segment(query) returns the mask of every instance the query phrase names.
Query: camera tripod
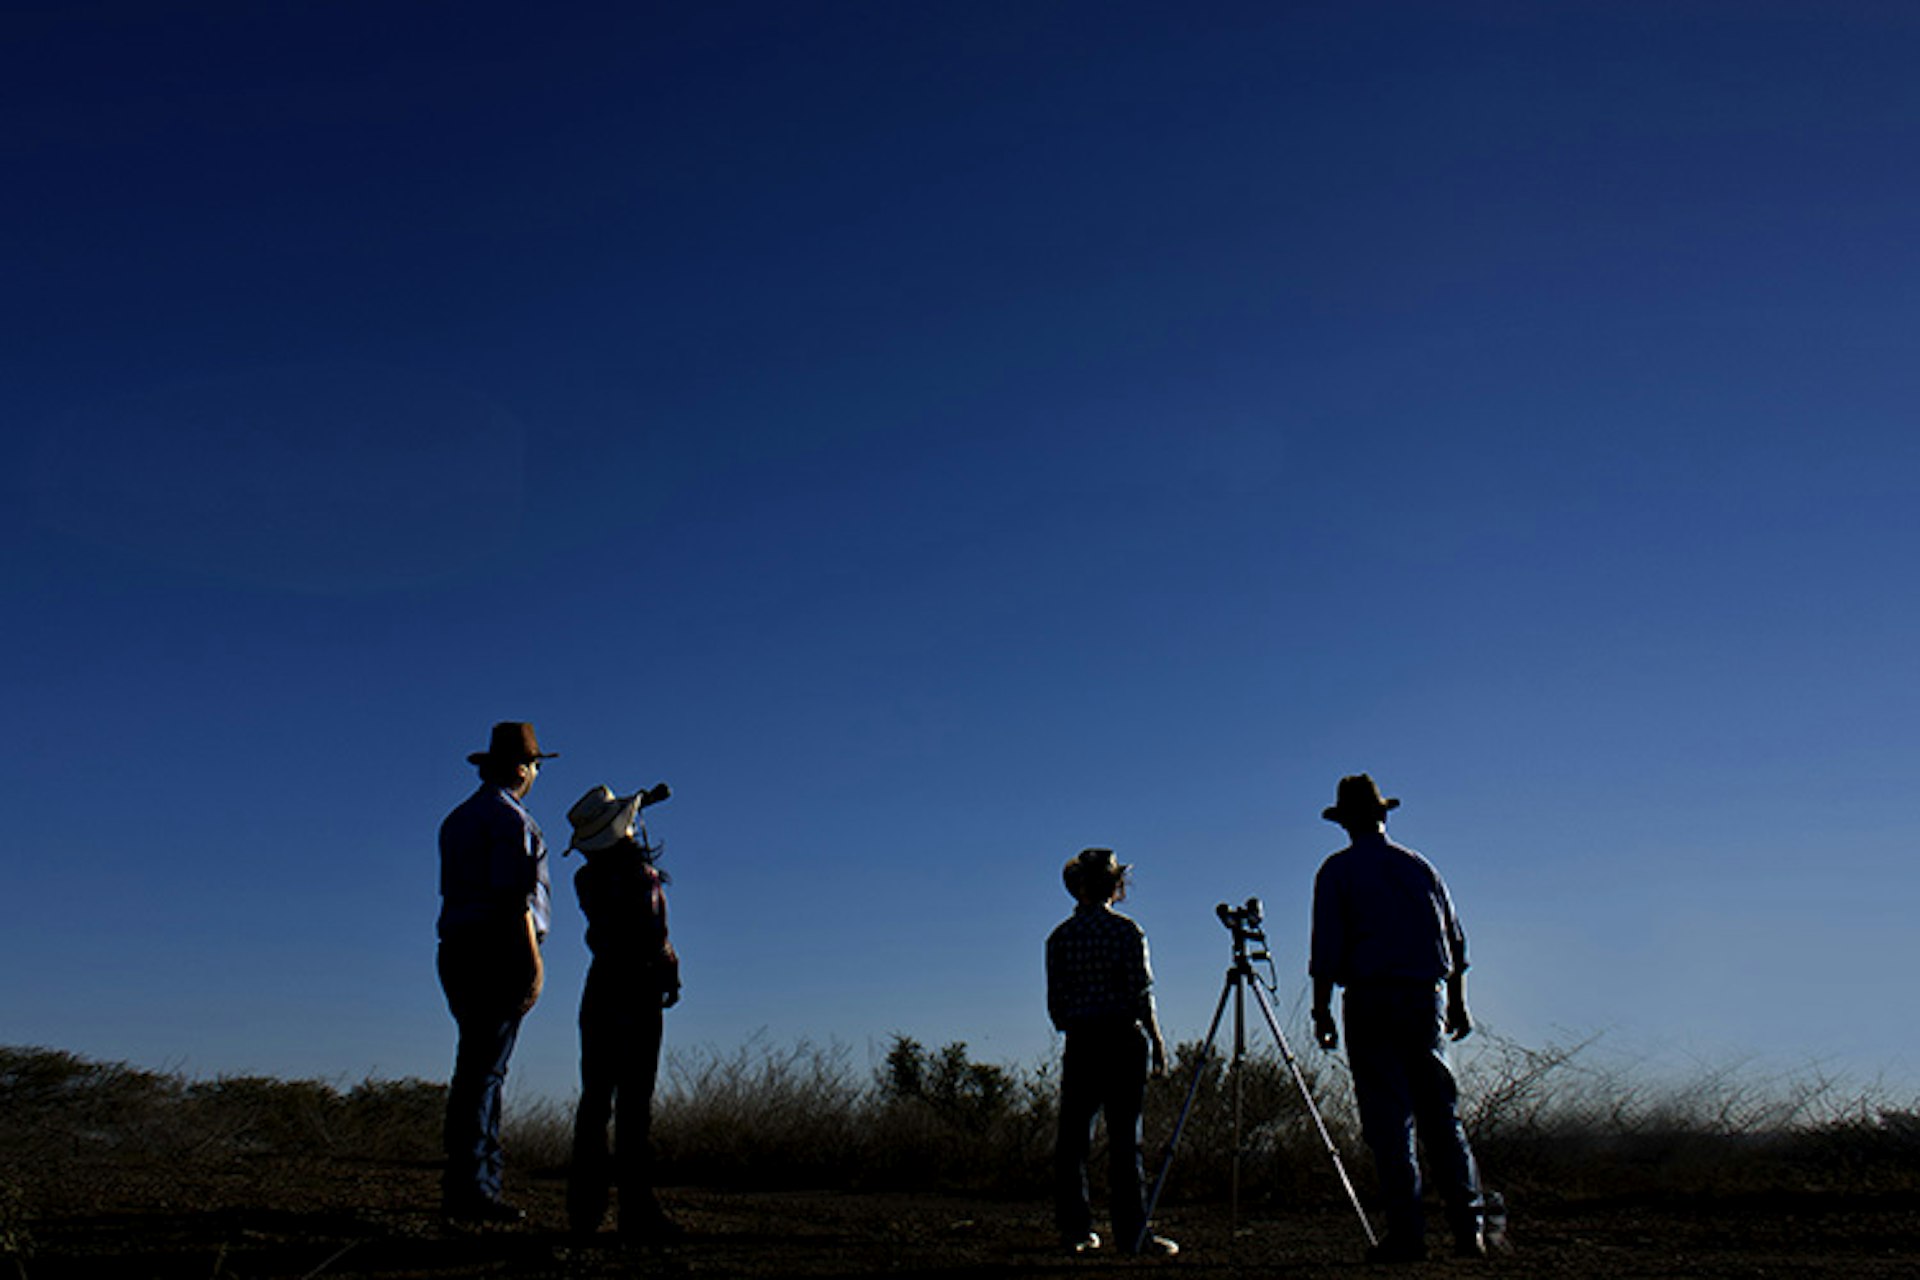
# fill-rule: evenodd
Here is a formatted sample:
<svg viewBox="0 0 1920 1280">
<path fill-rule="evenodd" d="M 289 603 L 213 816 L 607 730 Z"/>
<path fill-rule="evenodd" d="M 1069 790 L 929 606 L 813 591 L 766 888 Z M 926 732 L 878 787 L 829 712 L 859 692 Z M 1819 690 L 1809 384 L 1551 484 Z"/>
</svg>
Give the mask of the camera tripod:
<svg viewBox="0 0 1920 1280">
<path fill-rule="evenodd" d="M 1233 1004 L 1233 1052 L 1229 1067 L 1233 1083 L 1233 1123 L 1234 1145 L 1231 1185 L 1231 1221 L 1237 1225 L 1242 1149 L 1243 1071 L 1246 1055 L 1245 994 L 1250 988 L 1364 1231 L 1369 1247 L 1379 1243 L 1302 1072 L 1275 1015 L 1265 987 L 1252 968 L 1255 962 L 1272 962 L 1262 927 L 1261 903 L 1250 897 L 1242 907 L 1232 908 L 1222 902 L 1215 913 L 1232 934 L 1232 959 L 1212 1018 L 1149 1199 L 1136 1249 L 1143 1245 L 1151 1218 L 1161 1198 L 1177 1147 L 1197 1095 L 1230 996 Z"/>
</svg>

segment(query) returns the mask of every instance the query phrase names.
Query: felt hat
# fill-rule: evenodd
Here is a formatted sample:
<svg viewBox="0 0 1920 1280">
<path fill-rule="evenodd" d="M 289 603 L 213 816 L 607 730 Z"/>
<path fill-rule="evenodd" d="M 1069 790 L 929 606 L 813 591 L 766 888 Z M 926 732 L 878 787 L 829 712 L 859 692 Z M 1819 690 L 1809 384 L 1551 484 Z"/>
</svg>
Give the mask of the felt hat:
<svg viewBox="0 0 1920 1280">
<path fill-rule="evenodd" d="M 586 854 L 604 850 L 632 835 L 639 810 L 645 798 L 645 791 L 626 796 L 619 796 L 602 784 L 589 790 L 568 810 L 567 818 L 573 829 L 566 853 L 577 847 Z"/>
<path fill-rule="evenodd" d="M 493 726 L 487 751 L 468 754 L 469 763 L 477 765 L 493 760 L 514 764 L 558 757 L 556 753 L 543 753 L 539 748 L 533 726 L 525 722 L 500 722 Z"/>
<path fill-rule="evenodd" d="M 1377 821 L 1401 803 L 1397 798 L 1383 798 L 1375 782 L 1368 773 L 1343 777 L 1338 783 L 1336 804 L 1322 811 L 1324 819 L 1338 823 L 1346 820 Z"/>
<path fill-rule="evenodd" d="M 1120 864 L 1111 848 L 1086 848 L 1066 863 L 1062 870 L 1063 881 L 1068 891 L 1076 898 L 1081 897 L 1082 887 L 1104 882 L 1109 887 L 1119 883 L 1131 869 L 1131 864 Z"/>
</svg>

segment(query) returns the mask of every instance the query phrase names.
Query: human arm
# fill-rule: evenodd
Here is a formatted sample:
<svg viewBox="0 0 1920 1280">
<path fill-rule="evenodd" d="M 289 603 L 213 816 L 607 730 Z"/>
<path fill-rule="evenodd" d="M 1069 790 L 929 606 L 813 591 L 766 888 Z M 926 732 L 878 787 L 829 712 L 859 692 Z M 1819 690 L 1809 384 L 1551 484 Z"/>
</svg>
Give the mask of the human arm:
<svg viewBox="0 0 1920 1280">
<path fill-rule="evenodd" d="M 1464 931 L 1445 885 L 1441 883 L 1439 887 L 1449 965 L 1446 983 L 1447 998 L 1444 1025 L 1446 1031 L 1455 1042 L 1466 1038 L 1474 1029 L 1467 1007 L 1465 993 L 1465 973 L 1468 967 L 1467 942 Z"/>
<path fill-rule="evenodd" d="M 1139 932 L 1136 926 L 1138 941 L 1136 978 L 1140 999 L 1137 1020 L 1148 1036 L 1150 1049 L 1150 1073 L 1156 1077 L 1165 1076 L 1167 1069 L 1167 1052 L 1163 1034 L 1158 1021 L 1156 1004 L 1152 992 L 1153 976 L 1148 944 L 1143 932 Z"/>
<path fill-rule="evenodd" d="M 1150 1073 L 1156 1078 L 1166 1076 L 1168 1068 L 1168 1060 L 1167 1049 L 1154 1007 L 1150 1002 L 1143 1026 L 1149 1039 L 1150 1051 Z"/>
<path fill-rule="evenodd" d="M 1339 1043 L 1338 1027 L 1331 1010 L 1331 1003 L 1334 984 L 1330 978 L 1316 974 L 1313 980 L 1314 993 L 1312 1015 L 1315 1038 L 1322 1048 L 1329 1051 L 1336 1049 Z"/>
<path fill-rule="evenodd" d="M 543 990 L 544 978 L 544 968 L 540 943 L 532 910 L 528 910 L 523 917 L 525 927 L 523 936 L 529 961 L 529 987 L 520 1008 L 522 1014 L 529 1012 L 537 1002 Z"/>
<path fill-rule="evenodd" d="M 1472 1033 L 1473 1025 L 1466 1003 L 1464 984 L 1464 971 L 1456 968 L 1447 979 L 1447 1001 L 1445 1019 L 1445 1029 L 1453 1040 L 1460 1041 Z"/>
<path fill-rule="evenodd" d="M 1309 968 L 1313 983 L 1312 1022 L 1316 1041 L 1323 1050 L 1332 1051 L 1339 1046 L 1339 1032 L 1331 1007 L 1336 974 L 1340 971 L 1345 941 L 1344 921 L 1340 912 L 1334 859 L 1329 859 L 1316 875 L 1311 907 L 1310 959 Z"/>
</svg>

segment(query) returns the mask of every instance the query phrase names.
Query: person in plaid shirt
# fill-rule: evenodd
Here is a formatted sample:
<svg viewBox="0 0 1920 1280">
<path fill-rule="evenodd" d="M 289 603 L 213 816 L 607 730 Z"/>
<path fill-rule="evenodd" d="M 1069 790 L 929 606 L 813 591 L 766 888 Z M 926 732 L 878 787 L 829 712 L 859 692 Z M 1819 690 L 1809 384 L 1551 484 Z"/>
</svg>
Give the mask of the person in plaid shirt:
<svg viewBox="0 0 1920 1280">
<path fill-rule="evenodd" d="M 1046 945 L 1048 1011 L 1054 1025 L 1065 1034 L 1056 1151 L 1056 1222 L 1065 1245 L 1076 1254 L 1089 1253 L 1101 1244 L 1093 1225 L 1086 1170 L 1096 1116 L 1105 1113 L 1109 1151 L 1112 1226 L 1120 1248 L 1168 1256 L 1179 1251 L 1175 1242 L 1158 1236 L 1145 1237 L 1140 1144 L 1145 1085 L 1149 1075 L 1166 1071 L 1166 1047 L 1156 1016 L 1146 935 L 1134 921 L 1113 909 L 1125 897 L 1129 867 L 1119 863 L 1110 849 L 1089 848 L 1065 864 L 1063 881 L 1077 903 L 1074 913 L 1050 933 Z"/>
</svg>

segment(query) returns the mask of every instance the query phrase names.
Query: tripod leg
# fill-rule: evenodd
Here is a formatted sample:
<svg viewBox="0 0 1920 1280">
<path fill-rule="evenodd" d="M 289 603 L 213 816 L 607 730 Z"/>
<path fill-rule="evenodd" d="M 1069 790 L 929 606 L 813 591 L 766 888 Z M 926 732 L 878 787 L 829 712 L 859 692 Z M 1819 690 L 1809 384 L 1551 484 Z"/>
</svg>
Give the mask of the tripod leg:
<svg viewBox="0 0 1920 1280">
<path fill-rule="evenodd" d="M 1166 1145 L 1160 1168 L 1144 1211 L 1140 1233 L 1130 1245 L 1136 1253 L 1143 1247 L 1168 1176 L 1178 1143 L 1188 1118 L 1230 995 L 1237 986 L 1237 972 L 1230 970 L 1215 1008 L 1178 1117 Z"/>
<path fill-rule="evenodd" d="M 1332 1139 L 1301 1070 L 1280 1027 L 1265 991 L 1257 981 L 1252 986 L 1258 1003 L 1285 1062 L 1298 1088 L 1304 1103 L 1359 1220 L 1369 1245 L 1377 1245 L 1378 1241 L 1343 1162 L 1337 1146 Z"/>
</svg>

